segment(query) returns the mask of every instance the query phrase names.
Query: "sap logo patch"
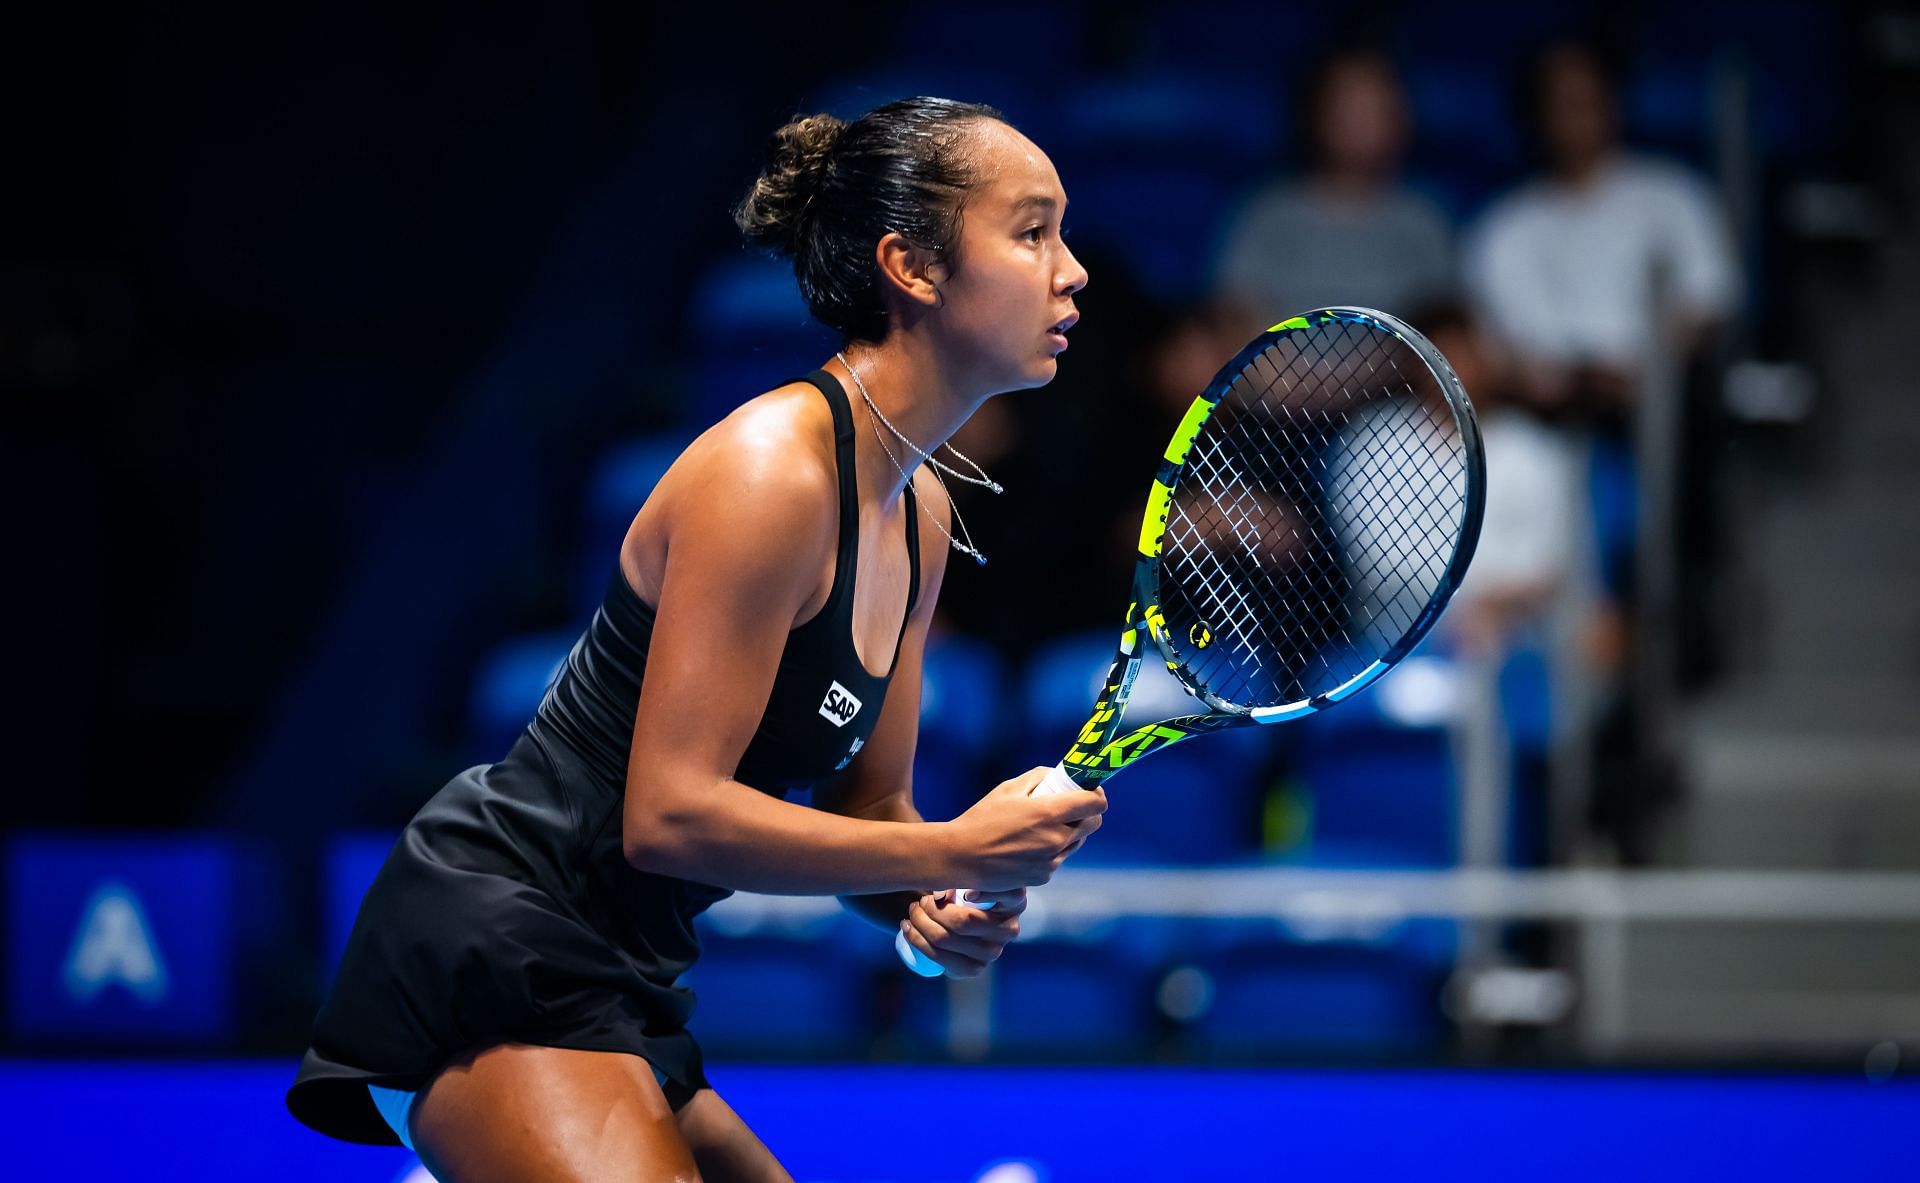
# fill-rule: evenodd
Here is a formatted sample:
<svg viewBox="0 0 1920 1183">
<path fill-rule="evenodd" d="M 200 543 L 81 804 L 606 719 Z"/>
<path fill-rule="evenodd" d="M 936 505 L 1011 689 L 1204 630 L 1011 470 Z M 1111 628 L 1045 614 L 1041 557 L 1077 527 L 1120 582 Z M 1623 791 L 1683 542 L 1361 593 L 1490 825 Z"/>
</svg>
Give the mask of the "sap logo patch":
<svg viewBox="0 0 1920 1183">
<path fill-rule="evenodd" d="M 830 721 L 837 727 L 842 727 L 856 716 L 862 705 L 861 701 L 835 680 L 831 684 L 819 709 L 819 714 Z"/>
</svg>

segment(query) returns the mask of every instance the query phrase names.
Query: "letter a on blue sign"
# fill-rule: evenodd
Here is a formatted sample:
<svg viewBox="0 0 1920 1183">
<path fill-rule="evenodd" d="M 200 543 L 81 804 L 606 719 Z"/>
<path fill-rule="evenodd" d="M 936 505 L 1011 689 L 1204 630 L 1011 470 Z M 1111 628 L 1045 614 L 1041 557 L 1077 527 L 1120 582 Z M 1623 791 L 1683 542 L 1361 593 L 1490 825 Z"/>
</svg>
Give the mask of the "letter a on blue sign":
<svg viewBox="0 0 1920 1183">
<path fill-rule="evenodd" d="M 154 1004 L 165 999 L 168 982 L 166 969 L 143 908 L 134 892 L 122 883 L 110 880 L 96 889 L 84 908 L 62 974 L 69 996 L 82 1003 L 91 1001 L 108 985 L 120 985 L 143 1002 Z"/>
<path fill-rule="evenodd" d="M 5 888 L 0 893 L 0 936 L 6 963 L 4 1016 L 9 1036 L 26 1042 L 75 1039 L 98 1041 L 130 1036 L 145 1041 L 185 1040 L 201 1043 L 226 1037 L 236 1021 L 232 990 L 240 944 L 239 917 L 265 895 L 230 841 L 216 836 L 112 836 L 31 834 L 11 836 L 3 845 Z"/>
</svg>

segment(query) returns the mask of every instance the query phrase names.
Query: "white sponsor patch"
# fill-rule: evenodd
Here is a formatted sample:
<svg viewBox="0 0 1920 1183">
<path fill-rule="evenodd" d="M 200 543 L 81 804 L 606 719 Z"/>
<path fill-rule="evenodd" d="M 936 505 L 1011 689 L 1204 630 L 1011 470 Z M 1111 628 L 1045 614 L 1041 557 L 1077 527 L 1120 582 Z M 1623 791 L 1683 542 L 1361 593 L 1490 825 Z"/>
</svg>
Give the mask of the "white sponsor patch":
<svg viewBox="0 0 1920 1183">
<path fill-rule="evenodd" d="M 832 681 L 819 710 L 820 715 L 830 721 L 837 727 L 842 727 L 856 716 L 862 705 L 861 701 L 836 681 Z"/>
</svg>

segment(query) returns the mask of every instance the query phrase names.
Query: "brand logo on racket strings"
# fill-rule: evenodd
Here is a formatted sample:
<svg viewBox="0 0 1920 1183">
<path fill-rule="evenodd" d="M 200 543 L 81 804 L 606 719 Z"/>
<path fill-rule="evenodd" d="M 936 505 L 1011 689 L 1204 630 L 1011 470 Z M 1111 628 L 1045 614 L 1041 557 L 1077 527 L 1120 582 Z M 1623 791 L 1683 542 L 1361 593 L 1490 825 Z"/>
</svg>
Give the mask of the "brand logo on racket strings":
<svg viewBox="0 0 1920 1183">
<path fill-rule="evenodd" d="M 819 709 L 819 714 L 830 721 L 837 727 L 842 727 L 856 716 L 862 706 L 862 702 L 837 681 L 833 680 Z"/>
</svg>

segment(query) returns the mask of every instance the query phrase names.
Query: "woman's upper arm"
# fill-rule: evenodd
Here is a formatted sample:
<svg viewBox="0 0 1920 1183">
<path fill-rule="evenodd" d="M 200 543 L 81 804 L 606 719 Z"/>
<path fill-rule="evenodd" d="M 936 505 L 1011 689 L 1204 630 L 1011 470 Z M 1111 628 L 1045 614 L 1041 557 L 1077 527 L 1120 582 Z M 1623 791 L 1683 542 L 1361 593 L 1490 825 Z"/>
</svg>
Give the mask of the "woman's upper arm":
<svg viewBox="0 0 1920 1183">
<path fill-rule="evenodd" d="M 815 592 L 836 528 L 831 475 L 791 457 L 755 457 L 750 451 L 730 458 L 724 473 L 690 472 L 676 491 L 667 519 L 665 555 L 653 627 L 629 754 L 624 818 L 630 838 L 636 822 L 646 824 L 687 805 L 679 790 L 731 777 L 762 716 L 790 628 Z"/>
</svg>

